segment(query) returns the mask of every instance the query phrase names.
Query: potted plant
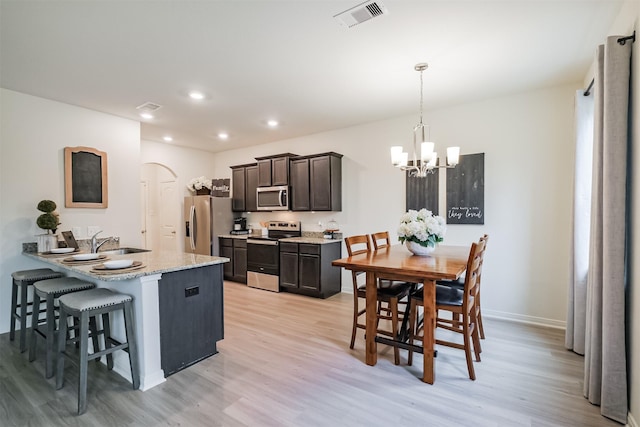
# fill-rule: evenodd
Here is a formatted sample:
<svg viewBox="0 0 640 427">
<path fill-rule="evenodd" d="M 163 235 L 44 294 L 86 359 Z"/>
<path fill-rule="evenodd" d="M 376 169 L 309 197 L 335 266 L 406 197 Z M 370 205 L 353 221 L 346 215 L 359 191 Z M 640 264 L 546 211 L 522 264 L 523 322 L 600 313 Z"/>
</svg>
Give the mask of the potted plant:
<svg viewBox="0 0 640 427">
<path fill-rule="evenodd" d="M 431 211 L 422 208 L 420 211 L 410 210 L 401 217 L 401 223 L 398 231 L 399 241 L 405 243 L 409 251 L 417 255 L 427 255 L 433 252 L 437 244 L 443 241 L 446 230 L 446 223 L 444 218 L 440 216 L 434 216 Z"/>
<path fill-rule="evenodd" d="M 195 178 L 191 179 L 187 185 L 187 187 L 191 192 L 195 192 L 197 196 L 198 195 L 210 195 L 212 187 L 212 180 L 202 176 Z"/>
<path fill-rule="evenodd" d="M 60 224 L 59 219 L 59 214 L 55 210 L 57 207 L 56 203 L 50 200 L 42 200 L 37 204 L 37 209 L 43 213 L 37 218 L 36 223 L 39 227 L 47 231 L 47 233 L 38 236 L 38 252 L 48 252 L 53 248 L 57 248 L 57 235 L 55 234 L 57 229 Z"/>
</svg>

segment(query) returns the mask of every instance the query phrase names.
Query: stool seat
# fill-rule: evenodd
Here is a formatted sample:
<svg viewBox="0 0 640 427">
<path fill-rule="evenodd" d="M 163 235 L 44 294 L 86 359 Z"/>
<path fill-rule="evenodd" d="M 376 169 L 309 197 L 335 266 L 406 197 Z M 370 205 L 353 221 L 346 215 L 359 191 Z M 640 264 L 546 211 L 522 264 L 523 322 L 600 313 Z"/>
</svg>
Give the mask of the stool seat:
<svg viewBox="0 0 640 427">
<path fill-rule="evenodd" d="M 57 331 L 62 331 L 66 336 L 67 330 L 66 322 L 61 322 L 60 327 L 56 330 L 56 313 L 55 300 L 66 294 L 95 288 L 95 284 L 72 277 L 62 277 L 38 281 L 33 284 L 34 290 L 34 305 L 39 306 L 42 299 L 46 302 L 46 318 L 43 326 L 40 320 L 39 311 L 34 312 L 32 319 L 32 325 L 30 338 L 29 361 L 34 361 L 36 357 L 36 335 L 39 335 L 46 340 L 46 378 L 53 377 L 53 367 L 55 354 L 54 349 L 55 336 Z M 94 340 L 94 347 L 98 346 L 97 335 Z M 95 330 L 94 321 L 90 326 Z"/>
<path fill-rule="evenodd" d="M 59 302 L 65 305 L 68 309 L 82 312 L 83 311 L 99 309 L 114 305 L 121 304 L 125 302 L 132 301 L 132 297 L 128 295 L 116 293 L 108 289 L 102 288 L 97 288 L 89 291 L 83 291 L 67 294 L 59 298 Z"/>
<path fill-rule="evenodd" d="M 20 338 L 20 351 L 24 352 L 26 349 L 28 317 L 40 311 L 40 304 L 34 305 L 33 302 L 28 300 L 28 288 L 35 282 L 48 279 L 63 277 L 64 275 L 49 268 L 42 268 L 38 269 L 34 269 L 17 271 L 12 273 L 12 284 L 10 328 L 9 341 L 15 341 L 16 322 L 20 321 L 20 328 L 19 332 Z M 27 310 L 31 305 L 31 311 Z"/>
</svg>

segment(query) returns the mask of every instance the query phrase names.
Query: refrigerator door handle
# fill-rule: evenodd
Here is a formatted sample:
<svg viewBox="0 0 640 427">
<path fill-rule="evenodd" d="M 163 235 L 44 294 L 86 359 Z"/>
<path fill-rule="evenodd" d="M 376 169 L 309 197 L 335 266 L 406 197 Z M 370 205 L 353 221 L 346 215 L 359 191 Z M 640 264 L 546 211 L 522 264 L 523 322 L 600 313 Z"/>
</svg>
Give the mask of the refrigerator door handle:
<svg viewBox="0 0 640 427">
<path fill-rule="evenodd" d="M 194 232 L 195 212 L 195 207 L 193 204 L 190 208 L 190 220 L 189 224 L 190 230 L 190 239 L 191 249 L 195 251 L 195 237 Z"/>
</svg>

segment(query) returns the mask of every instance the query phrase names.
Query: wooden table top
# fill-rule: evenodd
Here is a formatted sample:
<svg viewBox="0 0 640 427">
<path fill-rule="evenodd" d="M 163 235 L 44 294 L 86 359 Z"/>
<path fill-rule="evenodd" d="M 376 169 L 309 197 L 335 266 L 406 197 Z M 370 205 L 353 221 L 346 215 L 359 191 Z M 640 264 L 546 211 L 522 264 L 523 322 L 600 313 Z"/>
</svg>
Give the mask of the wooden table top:
<svg viewBox="0 0 640 427">
<path fill-rule="evenodd" d="M 333 266 L 343 267 L 350 270 L 374 272 L 378 275 L 396 275 L 400 273 L 409 278 L 444 280 L 455 280 L 465 271 L 469 253 L 469 247 L 463 246 L 457 246 L 439 245 L 430 256 L 418 256 L 411 254 L 404 245 L 394 245 L 388 248 L 336 260 L 332 262 Z"/>
</svg>

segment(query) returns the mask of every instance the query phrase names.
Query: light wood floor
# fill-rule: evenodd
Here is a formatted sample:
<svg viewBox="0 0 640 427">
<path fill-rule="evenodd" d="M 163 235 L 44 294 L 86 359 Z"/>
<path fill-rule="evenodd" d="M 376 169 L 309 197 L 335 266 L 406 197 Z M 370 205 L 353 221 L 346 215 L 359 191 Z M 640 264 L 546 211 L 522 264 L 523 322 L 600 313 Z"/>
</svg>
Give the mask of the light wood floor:
<svg viewBox="0 0 640 427">
<path fill-rule="evenodd" d="M 277 294 L 225 282 L 225 338 L 220 344 L 218 354 L 168 378 L 165 383 L 145 392 L 133 391 L 128 383 L 102 365 L 90 364 L 87 414 L 77 417 L 76 370 L 68 365 L 65 388 L 56 392 L 53 380 L 45 380 L 42 352 L 34 363 L 29 363 L 27 353 L 19 354 L 17 342 L 10 342 L 7 334 L 0 335 L 0 426 L 297 426 L 616 426 L 620 425 L 599 416 L 599 409 L 582 397 L 582 358 L 563 349 L 563 332 L 486 319 L 485 324 L 487 339 L 483 341 L 483 361 L 476 364 L 477 381 L 468 380 L 463 352 L 455 349 L 440 348 L 436 364 L 436 384 L 428 385 L 420 381 L 422 358 L 418 354 L 413 367 L 406 366 L 406 351 L 401 351 L 401 366 L 392 365 L 393 352 L 381 345 L 376 367 L 364 365 L 363 338 L 360 330 L 355 350 L 349 350 L 352 296 L 346 293 L 322 300 L 282 293 Z"/>
</svg>

